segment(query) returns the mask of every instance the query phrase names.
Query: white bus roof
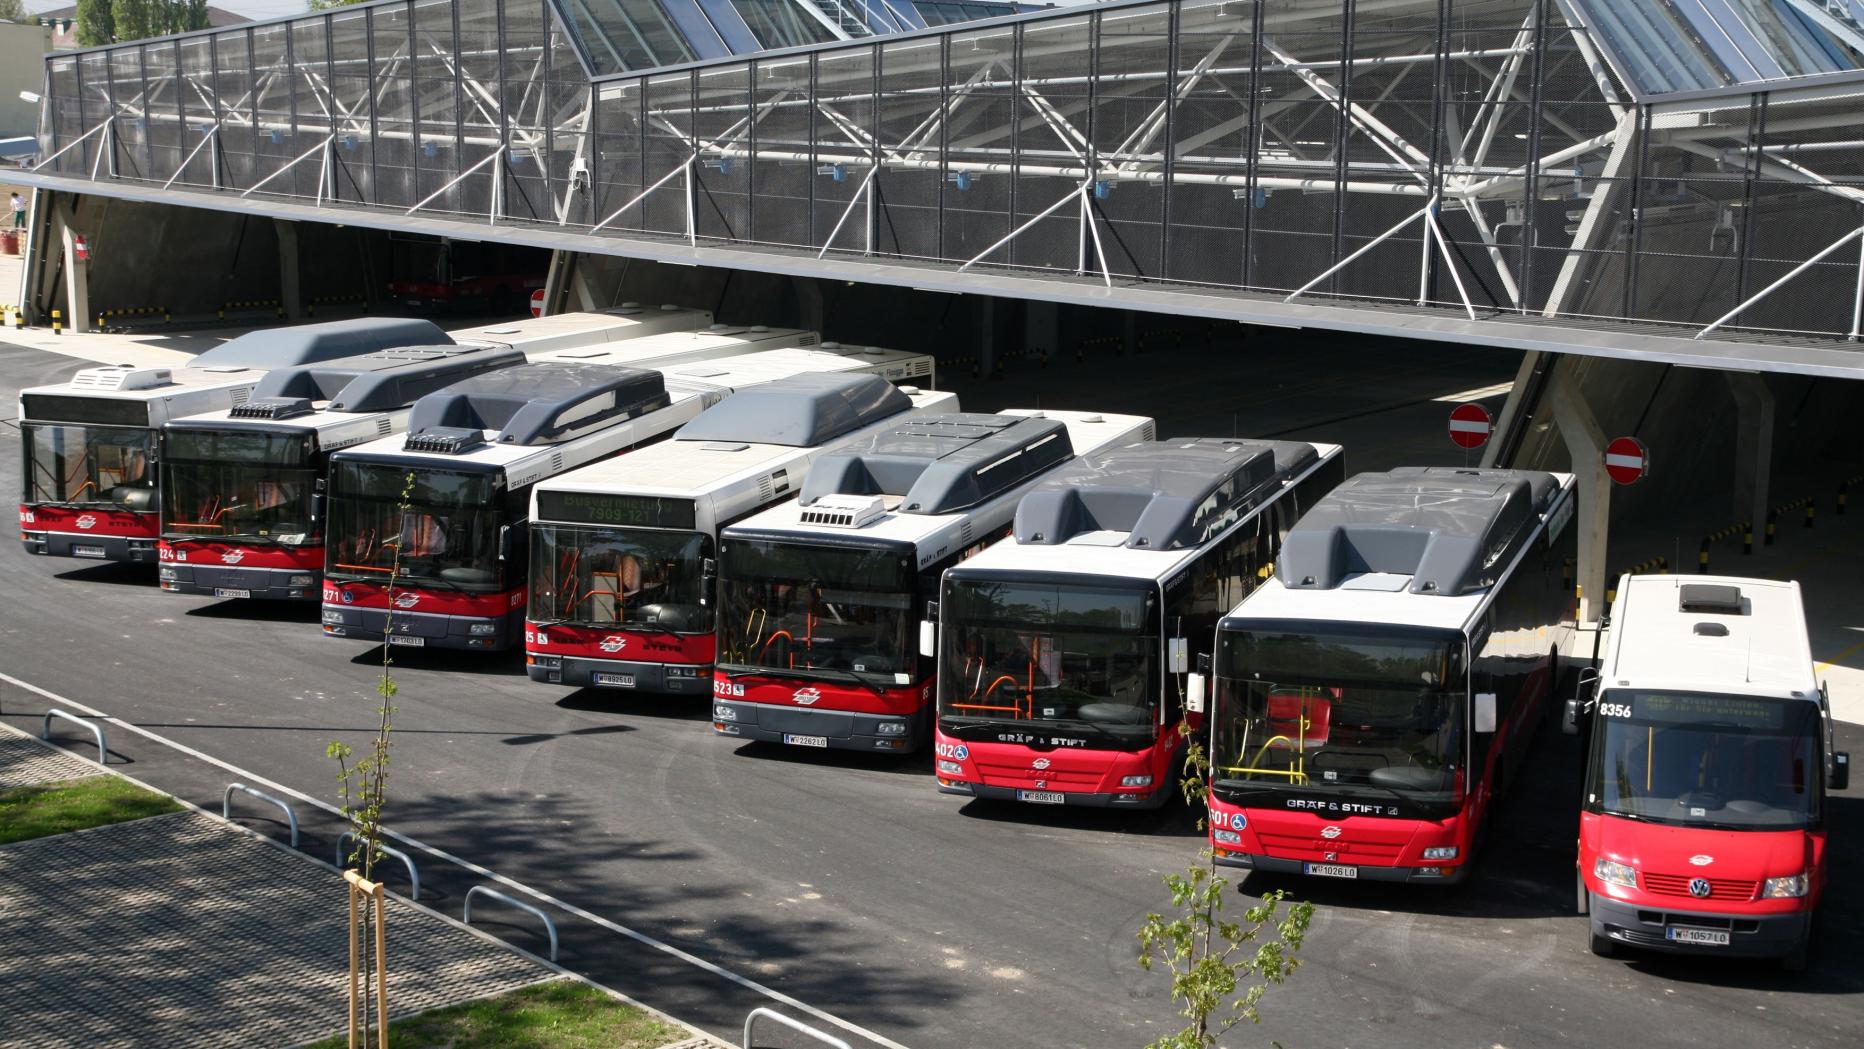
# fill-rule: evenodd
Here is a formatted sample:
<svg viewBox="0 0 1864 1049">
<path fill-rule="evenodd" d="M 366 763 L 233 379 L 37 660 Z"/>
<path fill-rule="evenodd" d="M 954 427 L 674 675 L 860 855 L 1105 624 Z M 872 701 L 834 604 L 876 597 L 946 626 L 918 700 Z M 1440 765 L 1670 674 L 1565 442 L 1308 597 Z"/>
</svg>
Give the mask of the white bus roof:
<svg viewBox="0 0 1864 1049">
<path fill-rule="evenodd" d="M 1008 409 L 993 415 L 955 413 L 914 421 L 874 437 L 868 445 L 845 449 L 816 460 L 805 479 L 799 499 L 772 507 L 735 524 L 733 529 L 804 536 L 864 538 L 918 546 L 922 563 L 950 548 L 925 549 L 942 538 L 967 546 L 972 540 L 970 521 L 981 510 L 1002 510 L 1005 524 L 1017 499 L 1045 470 L 994 490 L 977 479 L 990 468 L 1064 434 L 1074 450 L 1059 461 L 1116 443 L 1151 439 L 1155 425 L 1149 417 L 1085 412 Z M 857 487 L 878 488 L 880 495 L 836 495 L 858 476 Z M 826 523 L 818 519 L 845 516 L 850 523 Z"/>
<path fill-rule="evenodd" d="M 666 368 L 669 381 L 700 388 L 733 389 L 807 371 L 839 372 L 858 371 L 879 375 L 891 382 L 935 386 L 935 358 L 922 353 L 867 346 L 854 346 L 831 342 L 812 345 L 813 338 L 781 344 L 789 348 L 771 348 L 768 352 Z M 813 335 L 791 329 L 768 329 L 772 333 L 792 332 L 798 335 Z"/>
<path fill-rule="evenodd" d="M 1612 610 L 1610 636 L 1600 672 L 1601 687 L 1688 691 L 1817 701 L 1817 687 L 1798 582 L 1702 575 L 1635 575 L 1622 578 Z"/>
<path fill-rule="evenodd" d="M 649 335 L 706 328 L 714 321 L 710 311 L 664 305 L 656 307 L 624 302 L 620 307 L 594 311 L 563 313 L 540 317 L 527 317 L 454 331 L 449 334 L 457 342 L 505 345 L 531 353 L 540 353 L 558 349 L 596 345 L 604 342 L 630 340 Z"/>
<path fill-rule="evenodd" d="M 581 363 L 663 368 L 672 365 L 702 362 L 788 347 L 813 346 L 820 340 L 816 332 L 798 329 L 770 328 L 760 325 L 713 325 L 704 328 L 651 331 L 643 330 L 602 339 L 554 340 L 554 344 L 544 349 L 519 346 L 533 362 L 563 361 Z"/>
<path fill-rule="evenodd" d="M 1272 578 L 1248 596 L 1225 620 L 1314 620 L 1466 630 L 1500 579 L 1545 528 L 1556 536 L 1572 517 L 1572 475 L 1543 472 L 1430 467 L 1355 475 L 1316 503 L 1286 536 Z"/>
<path fill-rule="evenodd" d="M 1166 581 L 1218 535 L 1342 452 L 1339 445 L 1215 438 L 1182 438 L 1130 444 L 1083 455 L 1045 478 L 1019 501 L 1012 534 L 966 561 L 960 570 L 967 576 L 983 573 L 1046 573 Z M 1205 519 L 1218 525 L 1194 542 L 1184 532 Z"/>
</svg>

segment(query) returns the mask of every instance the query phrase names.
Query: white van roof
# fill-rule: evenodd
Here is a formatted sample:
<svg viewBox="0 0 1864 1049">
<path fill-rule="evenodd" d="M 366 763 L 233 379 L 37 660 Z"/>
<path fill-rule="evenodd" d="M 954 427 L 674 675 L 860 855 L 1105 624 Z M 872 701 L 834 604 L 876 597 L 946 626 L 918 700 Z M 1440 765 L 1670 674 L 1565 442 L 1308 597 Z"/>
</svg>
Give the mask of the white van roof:
<svg viewBox="0 0 1864 1049">
<path fill-rule="evenodd" d="M 1612 611 L 1611 634 L 1601 666 L 1601 688 L 1682 690 L 1817 701 L 1817 687 L 1798 582 L 1705 575 L 1626 575 L 1620 582 Z"/>
</svg>

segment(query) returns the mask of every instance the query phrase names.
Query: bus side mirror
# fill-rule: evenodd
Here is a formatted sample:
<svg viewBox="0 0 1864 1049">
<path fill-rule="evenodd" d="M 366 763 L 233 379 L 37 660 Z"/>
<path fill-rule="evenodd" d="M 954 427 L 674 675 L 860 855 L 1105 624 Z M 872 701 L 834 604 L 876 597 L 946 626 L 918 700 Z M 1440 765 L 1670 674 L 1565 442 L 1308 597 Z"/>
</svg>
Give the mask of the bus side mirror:
<svg viewBox="0 0 1864 1049">
<path fill-rule="evenodd" d="M 1189 672 L 1188 642 L 1184 637 L 1168 639 L 1168 672 L 1178 674 Z"/>
<path fill-rule="evenodd" d="M 702 576 L 710 581 L 717 578 L 717 563 L 715 559 L 709 557 L 702 559 Z"/>
<path fill-rule="evenodd" d="M 1187 676 L 1186 689 L 1186 712 L 1201 714 L 1205 712 L 1205 695 L 1206 679 L 1203 673 L 1194 673 Z"/>
<path fill-rule="evenodd" d="M 1565 700 L 1562 727 L 1565 734 L 1572 735 L 1577 735 L 1579 731 L 1580 701 L 1576 698 Z"/>
<path fill-rule="evenodd" d="M 1210 653 L 1199 653 L 1195 659 L 1196 673 L 1203 675 L 1210 675 L 1212 667 L 1212 657 Z"/>
<path fill-rule="evenodd" d="M 510 525 L 502 525 L 499 530 L 497 547 L 498 551 L 497 556 L 499 561 L 509 561 L 513 547 L 512 536 L 512 529 Z"/>
<path fill-rule="evenodd" d="M 1835 752 L 1828 778 L 1828 788 L 1832 790 L 1847 790 L 1849 785 L 1849 759 L 1848 752 Z"/>
<path fill-rule="evenodd" d="M 929 658 L 937 656 L 937 625 L 935 621 L 922 621 L 919 625 L 919 655 Z"/>
<path fill-rule="evenodd" d="M 1497 693 L 1478 693 L 1474 696 L 1473 721 L 1473 730 L 1478 733 L 1494 733 L 1498 728 Z"/>
<path fill-rule="evenodd" d="M 324 519 L 327 507 L 327 496 L 320 492 L 312 495 L 311 506 L 311 516 L 313 521 L 320 521 Z"/>
</svg>

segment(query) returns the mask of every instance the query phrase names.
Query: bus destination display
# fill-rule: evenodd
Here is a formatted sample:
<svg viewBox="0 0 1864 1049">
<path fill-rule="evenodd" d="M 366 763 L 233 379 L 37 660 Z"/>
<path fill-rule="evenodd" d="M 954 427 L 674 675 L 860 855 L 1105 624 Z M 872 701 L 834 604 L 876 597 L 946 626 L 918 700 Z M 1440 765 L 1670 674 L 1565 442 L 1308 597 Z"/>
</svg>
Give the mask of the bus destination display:
<svg viewBox="0 0 1864 1049">
<path fill-rule="evenodd" d="M 587 524 L 678 529 L 696 528 L 696 514 L 691 500 L 620 494 L 577 492 L 541 492 L 538 496 L 538 515 L 540 520 Z"/>
</svg>

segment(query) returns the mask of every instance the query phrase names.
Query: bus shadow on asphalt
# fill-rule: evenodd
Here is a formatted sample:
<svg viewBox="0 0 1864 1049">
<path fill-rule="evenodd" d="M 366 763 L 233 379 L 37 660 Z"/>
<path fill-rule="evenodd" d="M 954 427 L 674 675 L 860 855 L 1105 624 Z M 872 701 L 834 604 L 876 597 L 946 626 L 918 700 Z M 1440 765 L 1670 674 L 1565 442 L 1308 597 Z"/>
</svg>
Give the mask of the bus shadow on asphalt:
<svg viewBox="0 0 1864 1049">
<path fill-rule="evenodd" d="M 393 646 L 391 666 L 413 672 L 432 671 L 489 676 L 522 676 L 521 652 L 477 652 L 443 649 L 431 649 L 409 646 Z M 378 667 L 382 666 L 385 646 L 377 642 L 357 652 L 349 661 L 352 665 Z"/>
<path fill-rule="evenodd" d="M 743 741 L 733 751 L 734 756 L 810 767 L 850 769 L 931 778 L 933 772 L 930 750 L 904 754 L 870 753 L 862 751 L 796 747 L 761 741 Z"/>
<path fill-rule="evenodd" d="M 498 741 L 506 745 L 528 745 L 553 741 L 562 738 L 614 734 L 638 731 L 632 726 L 623 724 L 606 724 L 585 727 L 561 732 L 520 734 L 503 738 Z"/>
<path fill-rule="evenodd" d="M 291 601 L 251 600 L 221 600 L 188 608 L 184 614 L 191 618 L 271 623 L 299 622 L 308 625 L 319 624 L 320 607 L 314 603 Z"/>
<path fill-rule="evenodd" d="M 154 590 L 157 586 L 157 568 L 154 564 L 103 563 L 90 565 L 54 573 L 54 578 L 63 581 L 131 586 Z"/>
<path fill-rule="evenodd" d="M 1189 864 L 1198 858 L 1198 843 L 1206 837 L 1201 822 L 1203 807 L 1188 805 L 1179 796 L 1154 809 L 1124 809 L 1075 806 L 1053 806 L 994 799 L 963 799 L 953 795 L 950 801 L 963 804 L 958 813 L 970 819 L 1051 829 L 1109 832 L 1147 837 L 1186 838 L 1185 862 Z"/>
<path fill-rule="evenodd" d="M 677 721 L 709 721 L 712 709 L 710 696 L 686 696 L 670 694 L 587 687 L 564 695 L 555 705 L 560 709 L 596 713 L 635 716 Z"/>
</svg>

